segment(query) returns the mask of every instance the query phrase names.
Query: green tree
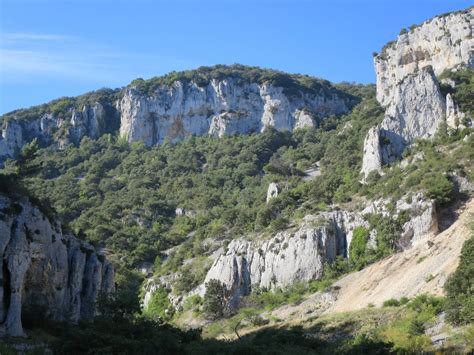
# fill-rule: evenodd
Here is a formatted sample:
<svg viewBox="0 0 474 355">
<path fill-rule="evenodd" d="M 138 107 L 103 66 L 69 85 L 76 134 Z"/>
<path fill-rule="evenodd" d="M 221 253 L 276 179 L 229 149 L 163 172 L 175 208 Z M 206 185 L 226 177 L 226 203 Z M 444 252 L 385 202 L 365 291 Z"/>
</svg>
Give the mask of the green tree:
<svg viewBox="0 0 474 355">
<path fill-rule="evenodd" d="M 206 292 L 204 296 L 204 301 L 203 308 L 205 313 L 208 318 L 213 319 L 217 319 L 221 318 L 226 314 L 227 298 L 227 290 L 225 285 L 217 279 L 212 279 L 206 283 Z"/>
<path fill-rule="evenodd" d="M 366 256 L 366 249 L 367 243 L 369 236 L 369 231 L 365 227 L 359 226 L 354 229 L 350 246 L 349 251 L 349 260 L 351 264 L 354 269 L 359 270 L 365 265 L 367 261 Z"/>
<path fill-rule="evenodd" d="M 164 320 L 168 321 L 172 319 L 175 311 L 168 298 L 169 290 L 162 287 L 159 287 L 152 295 L 151 299 L 144 312 L 145 315 L 150 317 Z"/>
<path fill-rule="evenodd" d="M 436 174 L 428 177 L 423 181 L 423 185 L 426 189 L 429 197 L 435 200 L 438 205 L 442 206 L 448 204 L 452 200 L 453 196 L 453 191 L 454 185 L 445 175 L 441 173 Z"/>
<path fill-rule="evenodd" d="M 446 307 L 447 319 L 454 324 L 466 324 L 474 322 L 474 239 L 474 235 L 464 243 L 461 253 L 459 265 L 457 269 L 449 278 L 445 286 L 446 293 L 447 297 L 446 302 Z"/>
</svg>

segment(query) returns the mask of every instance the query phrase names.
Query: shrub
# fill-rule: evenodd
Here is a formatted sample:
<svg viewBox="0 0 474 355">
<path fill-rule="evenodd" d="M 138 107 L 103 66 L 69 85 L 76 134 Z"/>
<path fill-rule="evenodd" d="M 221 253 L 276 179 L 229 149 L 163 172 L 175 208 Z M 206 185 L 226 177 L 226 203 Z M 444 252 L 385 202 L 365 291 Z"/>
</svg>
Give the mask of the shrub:
<svg viewBox="0 0 474 355">
<path fill-rule="evenodd" d="M 422 294 L 417 296 L 408 303 L 407 307 L 418 312 L 426 311 L 432 314 L 432 315 L 436 315 L 443 311 L 444 307 L 444 298 L 427 294 Z"/>
<path fill-rule="evenodd" d="M 428 197 L 435 200 L 438 205 L 442 206 L 448 204 L 452 200 L 453 196 L 453 191 L 454 185 L 444 174 L 438 173 L 423 180 L 422 185 L 427 191 Z"/>
<path fill-rule="evenodd" d="M 153 294 L 149 303 L 147 307 L 144 311 L 144 314 L 152 318 L 161 319 L 168 321 L 172 319 L 175 311 L 169 300 L 168 295 L 170 291 L 160 286 Z"/>
<path fill-rule="evenodd" d="M 359 226 L 354 229 L 350 246 L 349 251 L 349 258 L 350 262 L 354 269 L 359 270 L 366 265 L 367 260 L 366 259 L 366 247 L 369 236 L 369 231 L 365 227 Z"/>
<path fill-rule="evenodd" d="M 399 301 L 395 299 L 390 299 L 383 302 L 383 307 L 396 307 L 400 306 L 400 301 Z"/>
<path fill-rule="evenodd" d="M 455 324 L 464 324 L 474 322 L 474 261 L 474 236 L 471 236 L 464 244 L 461 253 L 459 265 L 456 271 L 451 275 L 446 283 L 445 288 L 447 297 L 446 302 L 446 306 L 447 320 Z"/>
<path fill-rule="evenodd" d="M 204 296 L 203 309 L 206 315 L 210 319 L 218 319 L 228 314 L 227 307 L 227 291 L 226 287 L 223 283 L 215 279 L 213 279 L 206 283 L 206 292 Z"/>
</svg>

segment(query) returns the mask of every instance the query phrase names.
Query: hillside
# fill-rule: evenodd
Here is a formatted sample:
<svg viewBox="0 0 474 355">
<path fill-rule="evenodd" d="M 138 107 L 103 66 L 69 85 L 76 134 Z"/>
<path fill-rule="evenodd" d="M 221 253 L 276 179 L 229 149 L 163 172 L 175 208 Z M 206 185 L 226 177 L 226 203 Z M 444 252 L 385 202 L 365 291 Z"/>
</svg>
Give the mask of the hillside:
<svg viewBox="0 0 474 355">
<path fill-rule="evenodd" d="M 239 65 L 206 67 L 133 82 L 121 89 L 103 89 L 73 98 L 62 98 L 33 108 L 15 111 L 1 117 L 0 160 L 0 226 L 2 230 L 3 277 L 0 287 L 0 336 L 34 335 L 29 350 L 52 350 L 59 353 L 90 352 L 95 353 L 266 353 L 417 353 L 437 350 L 467 352 L 473 350 L 474 313 L 471 223 L 474 217 L 474 63 L 470 25 L 472 8 L 436 17 L 402 32 L 374 56 L 377 85 L 337 84 L 304 75 Z M 25 346 L 22 340 L 6 339 L 6 349 Z"/>
<path fill-rule="evenodd" d="M 220 65 L 212 67 L 202 67 L 192 71 L 176 72 L 146 80 L 138 79 L 123 89 L 103 89 L 76 97 L 58 99 L 46 104 L 5 114 L 0 118 L 2 129 L 0 140 L 0 161 L 18 156 L 23 146 L 36 138 L 42 146 L 64 147 L 79 144 L 83 137 L 97 138 L 107 133 L 123 136 L 130 143 L 140 141 L 149 146 L 171 142 L 177 142 L 189 137 L 207 135 L 218 137 L 262 132 L 270 126 L 280 131 L 317 126 L 326 117 L 347 113 L 361 99 L 348 93 L 346 89 L 357 91 L 357 87 L 335 86 L 328 81 L 302 75 L 289 74 L 273 70 L 237 65 L 229 66 Z"/>
</svg>

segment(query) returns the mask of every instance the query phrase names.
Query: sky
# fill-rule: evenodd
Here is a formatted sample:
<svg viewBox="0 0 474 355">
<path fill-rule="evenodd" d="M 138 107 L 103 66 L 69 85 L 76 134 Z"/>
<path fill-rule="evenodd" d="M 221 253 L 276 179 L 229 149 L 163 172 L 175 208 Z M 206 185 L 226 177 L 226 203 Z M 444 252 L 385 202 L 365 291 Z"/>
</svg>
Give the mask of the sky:
<svg viewBox="0 0 474 355">
<path fill-rule="evenodd" d="M 372 59 L 372 53 L 381 49 L 385 43 L 396 38 L 401 28 L 416 24 L 439 14 L 469 7 L 473 1 L 454 0 L 192 0 L 0 0 L 0 114 L 43 103 L 62 96 L 74 96 L 104 87 L 123 87 L 136 78 L 148 78 L 176 70 L 192 69 L 205 65 L 237 63 L 317 76 L 335 82 L 343 81 L 369 83 L 375 81 Z"/>
</svg>

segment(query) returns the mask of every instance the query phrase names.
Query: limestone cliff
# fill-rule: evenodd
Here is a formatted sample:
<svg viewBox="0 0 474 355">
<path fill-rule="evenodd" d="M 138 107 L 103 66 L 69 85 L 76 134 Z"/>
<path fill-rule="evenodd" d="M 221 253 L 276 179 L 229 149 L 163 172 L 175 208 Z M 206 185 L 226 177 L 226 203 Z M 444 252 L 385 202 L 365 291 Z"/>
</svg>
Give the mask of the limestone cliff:
<svg viewBox="0 0 474 355">
<path fill-rule="evenodd" d="M 260 288 L 271 289 L 288 287 L 296 282 L 316 280 L 322 278 L 324 265 L 333 261 L 337 257 L 348 258 L 353 232 L 356 227 L 364 227 L 370 231 L 368 247 L 375 247 L 377 231 L 371 227 L 365 217 L 370 214 L 375 214 L 395 218 L 402 214 L 406 215 L 407 219 L 402 227 L 397 247 L 401 250 L 417 245 L 426 245 L 428 238 L 437 233 L 438 227 L 435 202 L 424 197 L 422 192 L 402 197 L 393 205 L 389 199 L 380 199 L 368 202 L 364 207 L 357 210 L 343 210 L 335 208 L 331 211 L 306 216 L 294 226 L 270 237 L 263 235 L 234 239 L 225 248 L 221 247 L 208 256 L 212 263 L 203 283 L 182 298 L 173 292 L 169 295 L 172 304 L 179 307 L 187 297 L 196 294 L 203 296 L 206 290 L 205 284 L 212 279 L 220 280 L 228 290 L 230 308 L 237 307 L 241 298 L 248 295 L 254 290 Z M 173 290 L 175 281 L 181 276 L 178 272 L 155 279 L 150 277 L 144 288 L 144 303 L 146 307 L 157 288 L 162 287 Z"/>
<path fill-rule="evenodd" d="M 217 279 L 224 284 L 229 292 L 231 306 L 236 306 L 242 296 L 248 295 L 254 288 L 285 288 L 296 282 L 321 279 L 324 264 L 333 262 L 338 255 L 347 259 L 354 229 L 359 226 L 370 229 L 370 225 L 363 217 L 369 214 L 379 214 L 395 218 L 402 213 L 407 213 L 410 219 L 403 225 L 398 247 L 402 249 L 426 242 L 426 238 L 435 234 L 438 230 L 435 203 L 419 193 L 413 196 L 400 199 L 392 209 L 390 201 L 381 199 L 371 202 L 361 211 L 336 210 L 315 215 L 307 215 L 297 227 L 277 233 L 273 238 L 262 241 L 258 239 L 254 240 L 239 239 L 231 241 L 226 251 L 215 259 L 206 277 L 204 284 L 211 279 Z M 376 231 L 371 229 L 369 245 L 375 245 Z M 206 288 L 201 286 L 197 292 L 203 295 Z"/>
<path fill-rule="evenodd" d="M 150 94 L 144 95 L 135 87 L 128 88 L 117 106 L 121 114 L 120 134 L 130 142 L 143 141 L 148 145 L 161 144 L 166 137 L 173 142 L 192 135 L 200 136 L 208 134 L 220 137 L 227 135 L 258 133 L 269 127 L 273 127 L 278 130 L 288 130 L 317 125 L 318 120 L 328 116 L 342 114 L 350 109 L 352 102 L 350 96 L 334 90 L 328 92 L 308 93 L 301 91 L 291 95 L 286 94 L 284 88 L 267 83 L 260 84 L 231 78 L 213 79 L 205 86 L 200 86 L 193 82 L 177 80 L 170 85 L 162 85 Z"/>
<path fill-rule="evenodd" d="M 456 118 L 462 117 L 451 97 L 445 97 L 440 90 L 438 76 L 445 71 L 474 66 L 474 58 L 471 19 L 474 13 L 474 7 L 467 10 L 436 17 L 400 35 L 397 40 L 386 45 L 374 59 L 375 68 L 377 76 L 377 99 L 386 110 L 384 121 L 369 131 L 364 144 L 364 158 L 361 172 L 366 176 L 373 170 L 379 170 L 383 164 L 388 163 L 399 157 L 405 148 L 417 138 L 428 138 L 434 135 L 442 123 L 446 122 L 454 128 L 458 125 Z"/>
<path fill-rule="evenodd" d="M 328 82 L 306 76 L 286 74 L 270 70 L 235 65 L 201 68 L 189 72 L 196 77 L 187 77 L 188 72 L 171 73 L 167 76 L 135 81 L 123 89 L 111 90 L 104 89 L 74 98 L 65 98 L 25 110 L 18 110 L 0 117 L 1 130 L 0 141 L 0 164 L 8 158 L 16 157 L 24 145 L 36 137 L 43 146 L 55 145 L 60 148 L 68 144 L 78 144 L 83 137 L 97 138 L 105 133 L 119 134 L 130 142 L 142 141 L 149 146 L 162 143 L 165 139 L 176 142 L 190 136 L 212 135 L 217 136 L 258 133 L 270 127 L 280 130 L 290 130 L 318 125 L 325 117 L 347 113 L 357 102 L 357 98 L 336 88 Z M 202 72 L 208 76 L 203 82 Z"/>
<path fill-rule="evenodd" d="M 7 120 L 5 118 L 1 128 L 0 143 L 0 164 L 7 158 L 14 158 L 20 153 L 23 146 L 35 138 L 44 146 L 54 144 L 60 147 L 70 144 L 78 144 L 83 137 L 97 138 L 101 135 L 109 131 L 109 125 L 113 126 L 113 122 L 115 114 L 109 110 L 97 101 L 94 105 L 85 105 L 78 109 L 72 108 L 65 113 L 52 113 L 47 111 L 42 113 L 38 113 L 26 118 L 18 117 L 14 114 L 10 114 Z"/>
<path fill-rule="evenodd" d="M 53 320 L 76 322 L 80 319 L 91 319 L 95 313 L 95 302 L 100 292 L 111 292 L 114 288 L 114 270 L 110 263 L 89 244 L 74 237 L 71 233 L 62 231 L 58 221 L 52 220 L 26 197 L 10 197 L 0 194 L 0 253 L 2 260 L 2 273 L 0 287 L 0 335 L 15 336 L 24 336 L 22 325 L 22 313 L 27 309 L 31 312 L 45 311 L 44 316 Z"/>
</svg>

